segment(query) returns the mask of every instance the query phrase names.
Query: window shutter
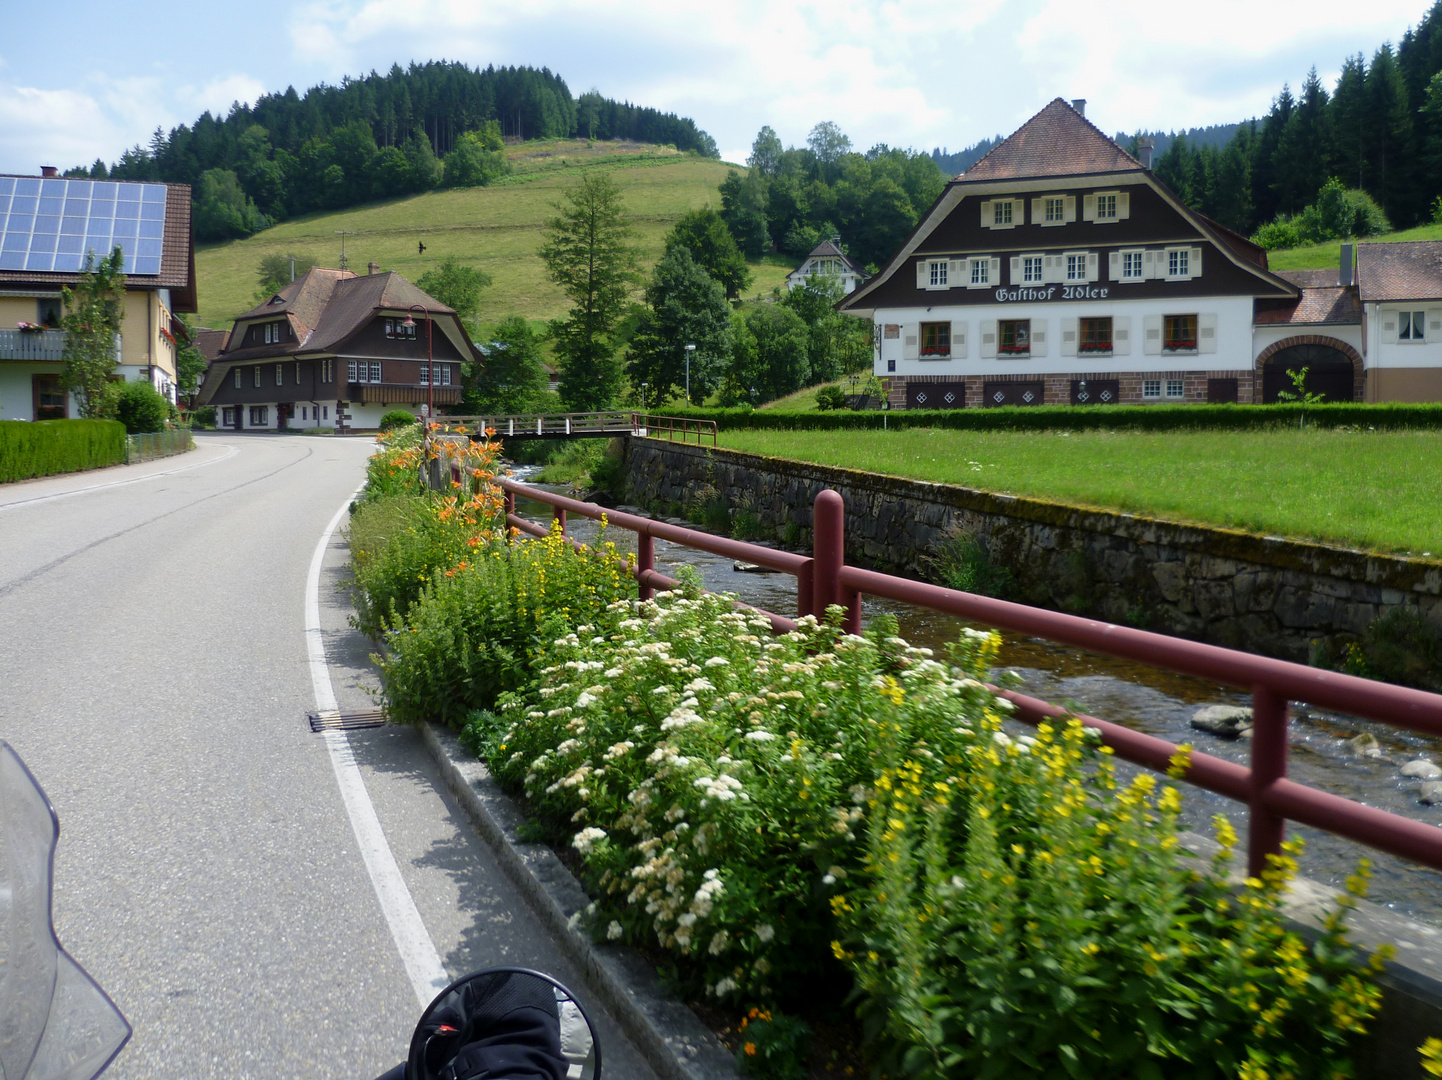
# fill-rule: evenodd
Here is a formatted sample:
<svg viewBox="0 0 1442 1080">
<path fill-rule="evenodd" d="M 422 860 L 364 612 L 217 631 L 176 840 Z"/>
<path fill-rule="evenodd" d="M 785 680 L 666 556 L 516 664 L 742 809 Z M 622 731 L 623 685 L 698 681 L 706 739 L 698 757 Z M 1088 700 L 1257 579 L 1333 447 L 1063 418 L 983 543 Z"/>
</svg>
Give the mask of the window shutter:
<svg viewBox="0 0 1442 1080">
<path fill-rule="evenodd" d="M 954 321 L 951 325 L 951 355 L 953 359 L 965 359 L 967 354 L 967 323 L 963 321 Z"/>
<path fill-rule="evenodd" d="M 1131 355 L 1130 338 L 1131 316 L 1113 316 L 1113 356 Z"/>
<path fill-rule="evenodd" d="M 1049 284 L 1063 282 L 1065 278 L 1065 255 L 1049 255 L 1043 257 L 1043 283 Z"/>
<path fill-rule="evenodd" d="M 1113 251 L 1108 254 L 1108 278 L 1112 281 L 1117 281 L 1121 280 L 1121 271 L 1122 267 L 1121 252 Z"/>
<path fill-rule="evenodd" d="M 1065 317 L 1060 320 L 1060 332 L 1059 355 L 1063 357 L 1070 357 L 1078 355 L 1078 318 Z"/>
<path fill-rule="evenodd" d="M 1093 193 L 1083 196 L 1083 220 L 1094 222 L 1096 219 L 1096 197 Z"/>
<path fill-rule="evenodd" d="M 1031 219 L 1034 224 L 1045 224 L 1045 210 L 1043 198 L 1035 198 L 1031 200 Z"/>
<path fill-rule="evenodd" d="M 1068 223 L 1074 223 L 1076 220 L 1076 197 L 1069 195 L 1065 197 L 1064 221 Z"/>
<path fill-rule="evenodd" d="M 1160 355 L 1162 346 L 1162 317 L 1158 315 L 1149 315 L 1144 317 L 1144 355 Z"/>
<path fill-rule="evenodd" d="M 1014 286 L 1021 284 L 1022 274 L 1022 260 L 1020 256 L 1014 256 L 1010 258 L 1010 276 L 1009 283 Z"/>
<path fill-rule="evenodd" d="M 981 226 L 984 228 L 992 228 L 994 216 L 993 211 L 993 204 L 991 200 L 985 200 L 980 203 Z"/>
<path fill-rule="evenodd" d="M 1095 252 L 1088 252 L 1086 258 L 1086 280 L 1089 282 L 1097 282 L 1099 279 L 1099 254 Z"/>
<path fill-rule="evenodd" d="M 916 264 L 917 276 L 916 283 L 918 289 L 925 289 L 929 287 L 930 280 L 927 260 L 922 259 Z"/>
<path fill-rule="evenodd" d="M 902 326 L 903 340 L 903 360 L 919 360 L 919 323 L 907 323 Z"/>
<path fill-rule="evenodd" d="M 1217 349 L 1217 318 L 1215 314 L 1199 314 L 1198 319 L 1198 353 L 1215 353 Z"/>
<path fill-rule="evenodd" d="M 1395 343 L 1399 342 L 1398 329 L 1398 311 L 1383 311 L 1380 313 L 1381 319 L 1381 339 L 1383 343 Z"/>
<path fill-rule="evenodd" d="M 948 260 L 948 287 L 956 287 L 965 283 L 968 279 L 968 271 L 967 260 L 962 258 Z"/>
<path fill-rule="evenodd" d="M 1046 327 L 1047 320 L 1042 319 L 1031 319 L 1030 324 L 1030 354 L 1032 358 L 1045 357 L 1047 352 Z"/>
<path fill-rule="evenodd" d="M 1129 193 L 1125 192 L 1119 192 L 1117 198 L 1117 215 L 1118 219 L 1125 219 L 1129 217 Z"/>
<path fill-rule="evenodd" d="M 989 285 L 993 287 L 1000 285 L 1001 269 L 1001 261 L 1000 257 L 990 257 L 989 274 Z"/>
<path fill-rule="evenodd" d="M 980 340 L 979 345 L 979 357 L 984 358 L 995 358 L 997 354 L 997 320 L 982 320 L 979 325 Z"/>
<path fill-rule="evenodd" d="M 1199 278 L 1202 274 L 1202 250 L 1199 246 L 1190 248 L 1189 265 L 1189 277 L 1194 278 Z"/>
<path fill-rule="evenodd" d="M 1143 278 L 1147 280 L 1162 278 L 1166 278 L 1167 258 L 1165 251 L 1146 250 L 1143 255 Z"/>
</svg>

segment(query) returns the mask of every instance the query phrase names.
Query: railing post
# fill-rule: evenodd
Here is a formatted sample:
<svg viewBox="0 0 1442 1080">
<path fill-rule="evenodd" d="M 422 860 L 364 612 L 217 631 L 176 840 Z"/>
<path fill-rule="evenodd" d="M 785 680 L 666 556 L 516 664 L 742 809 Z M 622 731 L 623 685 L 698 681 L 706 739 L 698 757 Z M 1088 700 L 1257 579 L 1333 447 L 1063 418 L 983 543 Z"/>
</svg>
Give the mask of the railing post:
<svg viewBox="0 0 1442 1080">
<path fill-rule="evenodd" d="M 1286 776 L 1289 750 L 1289 702 L 1270 688 L 1258 685 L 1253 689 L 1253 730 L 1251 753 L 1248 846 L 1248 874 L 1258 878 L 1267 867 L 1267 855 L 1280 853 L 1286 821 L 1265 807 L 1263 800 L 1272 783 Z"/>
<path fill-rule="evenodd" d="M 797 574 L 797 619 L 816 614 L 814 603 L 814 572 L 815 562 L 814 558 L 802 565 Z"/>
<path fill-rule="evenodd" d="M 565 535 L 567 524 L 567 511 L 563 508 L 558 506 L 554 508 L 553 517 L 555 521 L 559 522 L 562 535 Z"/>
<path fill-rule="evenodd" d="M 827 608 L 840 602 L 839 572 L 844 562 L 844 503 L 838 492 L 826 488 L 818 494 L 814 502 L 813 519 L 813 574 L 811 590 L 811 606 L 817 617 L 824 620 Z"/>
<path fill-rule="evenodd" d="M 655 563 L 654 550 L 654 537 L 648 534 L 637 533 L 637 569 L 639 589 L 639 598 L 643 601 L 652 599 L 654 595 L 654 588 L 644 582 L 641 576 L 654 570 Z"/>
</svg>

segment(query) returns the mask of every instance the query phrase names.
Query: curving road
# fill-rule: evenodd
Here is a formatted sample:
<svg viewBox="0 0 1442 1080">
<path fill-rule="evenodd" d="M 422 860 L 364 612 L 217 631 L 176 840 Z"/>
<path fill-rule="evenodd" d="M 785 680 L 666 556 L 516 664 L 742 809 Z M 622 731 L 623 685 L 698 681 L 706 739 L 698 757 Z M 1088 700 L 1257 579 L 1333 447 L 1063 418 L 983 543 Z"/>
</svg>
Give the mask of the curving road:
<svg viewBox="0 0 1442 1080">
<path fill-rule="evenodd" d="M 454 976 L 492 963 L 541 967 L 576 987 L 580 978 L 551 943 L 444 788 L 416 733 L 407 729 L 354 732 L 330 745 L 304 724 L 327 675 L 342 711 L 372 708 L 369 643 L 347 627 L 348 602 L 337 584 L 346 558 L 342 529 L 321 550 L 318 615 L 325 662 L 316 679 L 306 649 L 306 580 L 319 540 L 363 479 L 369 439 L 219 434 L 200 436 L 194 453 L 157 462 L 0 487 L 0 729 L 46 789 L 61 819 L 55 913 L 61 940 L 116 1001 L 136 1031 L 106 1078 L 179 1077 L 369 1079 L 402 1058 L 428 977 Z M 608 1016 L 599 1014 L 608 1077 L 652 1077 Z M 333 761 L 354 756 L 358 799 L 374 809 L 375 835 L 353 825 Z M 388 887 L 375 865 L 389 855 L 398 874 Z"/>
</svg>

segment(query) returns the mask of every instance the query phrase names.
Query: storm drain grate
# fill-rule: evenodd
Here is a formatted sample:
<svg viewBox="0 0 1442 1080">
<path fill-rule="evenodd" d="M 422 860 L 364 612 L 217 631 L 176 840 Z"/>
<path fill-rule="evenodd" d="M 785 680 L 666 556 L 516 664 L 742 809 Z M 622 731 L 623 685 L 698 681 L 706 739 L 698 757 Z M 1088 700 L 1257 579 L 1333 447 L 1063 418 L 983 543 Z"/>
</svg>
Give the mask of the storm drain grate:
<svg viewBox="0 0 1442 1080">
<path fill-rule="evenodd" d="M 382 710 L 375 709 L 352 713 L 325 712 L 308 714 L 309 726 L 314 733 L 333 730 L 353 730 L 380 727 L 386 724 L 387 720 Z"/>
</svg>

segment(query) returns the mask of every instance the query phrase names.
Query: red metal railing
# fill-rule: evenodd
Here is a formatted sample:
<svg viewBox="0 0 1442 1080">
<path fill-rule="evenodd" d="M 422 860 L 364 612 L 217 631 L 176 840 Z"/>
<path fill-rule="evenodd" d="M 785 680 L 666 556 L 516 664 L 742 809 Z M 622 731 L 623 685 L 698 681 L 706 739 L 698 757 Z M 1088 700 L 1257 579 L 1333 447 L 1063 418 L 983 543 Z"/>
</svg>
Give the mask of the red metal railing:
<svg viewBox="0 0 1442 1080">
<path fill-rule="evenodd" d="M 715 421 L 639 414 L 633 414 L 633 434 L 675 441 L 688 442 L 693 435 L 698 446 L 708 440 L 711 446 L 717 445 L 717 426 Z"/>
<path fill-rule="evenodd" d="M 1300 823 L 1442 870 L 1442 828 L 1370 807 L 1287 779 L 1289 702 L 1297 700 L 1426 734 L 1442 735 L 1442 696 L 1242 652 L 980 596 L 845 565 L 844 504 L 838 492 L 825 489 L 815 499 L 813 523 L 814 548 L 810 557 L 744 543 L 613 511 L 504 480 L 508 524 L 531 535 L 544 535 L 546 529 L 515 514 L 516 495 L 549 505 L 564 527 L 568 512 L 596 520 L 605 514 L 611 526 L 638 533 L 636 576 L 644 599 L 676 583 L 655 571 L 654 538 L 742 560 L 794 575 L 798 583 L 798 617 L 823 613 L 833 603 L 846 610 L 846 629 L 860 632 L 862 594 L 934 610 L 1005 631 L 1032 636 L 1249 690 L 1254 702 L 1250 768 L 1193 750 L 1184 778 L 1192 784 L 1249 805 L 1248 872 L 1256 876 L 1266 867 L 1266 855 L 1280 852 L 1286 820 Z M 1166 771 L 1178 745 L 1089 715 L 1079 716 L 1120 758 L 1151 769 Z M 1074 714 L 1044 701 L 1010 691 L 997 692 L 1016 706 L 1016 717 L 1031 724 Z M 766 611 L 777 632 L 795 628 L 795 621 Z"/>
</svg>

